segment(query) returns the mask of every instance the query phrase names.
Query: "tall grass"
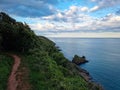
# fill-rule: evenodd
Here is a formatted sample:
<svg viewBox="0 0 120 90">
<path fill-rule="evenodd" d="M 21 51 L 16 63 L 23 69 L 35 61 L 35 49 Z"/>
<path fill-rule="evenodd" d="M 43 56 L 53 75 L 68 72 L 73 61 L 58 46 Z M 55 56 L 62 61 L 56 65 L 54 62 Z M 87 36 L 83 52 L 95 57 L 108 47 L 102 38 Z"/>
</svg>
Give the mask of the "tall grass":
<svg viewBox="0 0 120 90">
<path fill-rule="evenodd" d="M 13 59 L 12 58 L 2 54 L 0 54 L 0 90 L 6 90 L 7 86 L 8 77 L 9 77 L 12 67 L 13 63 Z"/>
<path fill-rule="evenodd" d="M 71 71 L 61 65 L 57 65 L 59 64 L 49 56 L 48 57 L 47 53 L 43 52 L 40 55 L 40 53 L 36 55 L 35 53 L 31 55 L 26 55 L 22 56 L 22 61 L 23 65 L 27 67 L 27 69 L 28 67 L 30 71 L 29 74 L 29 82 L 30 82 L 32 86 L 32 90 L 88 90 L 87 82 L 82 78 L 80 76 L 71 74 Z M 71 67 L 70 65 L 69 67 Z"/>
</svg>

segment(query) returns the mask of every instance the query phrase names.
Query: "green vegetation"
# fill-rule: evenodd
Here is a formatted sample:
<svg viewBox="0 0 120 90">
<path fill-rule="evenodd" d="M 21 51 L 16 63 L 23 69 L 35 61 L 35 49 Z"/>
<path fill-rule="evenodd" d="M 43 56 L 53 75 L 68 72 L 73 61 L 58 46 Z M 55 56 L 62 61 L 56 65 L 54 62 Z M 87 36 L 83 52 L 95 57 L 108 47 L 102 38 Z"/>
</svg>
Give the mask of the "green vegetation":
<svg viewBox="0 0 120 90">
<path fill-rule="evenodd" d="M 35 51 L 29 55 L 24 55 L 22 59 L 22 61 L 26 67 L 30 69 L 29 78 L 30 83 L 33 85 L 33 90 L 64 90 L 89 90 L 87 86 L 88 86 L 87 82 L 83 81 L 85 80 L 77 74 L 77 70 L 70 71 L 75 68 L 73 67 L 66 64 L 71 64 L 61 53 L 54 49 L 56 49 L 55 46 L 52 50 L 54 50 L 54 54 L 51 50 L 52 53 L 48 52 L 48 50 L 43 47 L 44 50 L 39 50 L 39 52 Z M 44 42 L 47 42 L 45 46 L 47 45 L 51 47 L 52 43 L 48 43 L 48 40 L 44 39 Z M 68 69 L 71 68 L 71 70 Z M 42 39 L 43 41 L 43 38 Z M 68 67 L 70 68 L 67 68 Z"/>
<path fill-rule="evenodd" d="M 1 13 L 3 17 L 1 21 L 0 22 L 0 47 L 1 52 L 6 51 L 6 52 L 10 52 L 19 53 L 20 57 L 22 58 L 21 63 L 21 64 L 18 71 L 21 70 L 22 67 L 25 67 L 27 69 L 28 73 L 28 78 L 26 79 L 30 84 L 31 90 L 101 90 L 98 86 L 98 89 L 95 89 L 93 84 L 86 81 L 80 76 L 80 69 L 74 64 L 66 59 L 64 56 L 55 45 L 55 43 L 46 38 L 42 36 L 36 36 L 26 23 L 25 24 L 18 22 L 17 22 L 6 14 L 2 12 L 3 13 Z M 2 72 L 5 73 L 5 71 Z"/>
<path fill-rule="evenodd" d="M 8 77 L 10 73 L 13 63 L 13 59 L 5 55 L 1 54 L 0 55 L 0 90 L 6 90 L 7 86 Z"/>
<path fill-rule="evenodd" d="M 31 31 L 29 27 L 26 23 L 24 24 L 20 22 L 16 22 L 16 20 L 14 20 L 14 19 L 10 17 L 6 14 L 2 12 L 1 11 L 2 20 L 0 22 L 0 41 L 1 45 L 0 46 L 2 50 L 9 51 L 25 52 L 27 52 L 30 48 L 34 48 L 35 42 L 36 37 L 32 30 Z"/>
</svg>

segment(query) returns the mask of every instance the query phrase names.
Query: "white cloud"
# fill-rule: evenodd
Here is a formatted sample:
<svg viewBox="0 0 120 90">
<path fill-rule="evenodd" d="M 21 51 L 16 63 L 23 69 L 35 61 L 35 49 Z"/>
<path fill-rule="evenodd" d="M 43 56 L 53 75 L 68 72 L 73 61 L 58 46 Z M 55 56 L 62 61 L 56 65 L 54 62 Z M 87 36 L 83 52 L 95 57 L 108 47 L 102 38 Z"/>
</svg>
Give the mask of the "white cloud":
<svg viewBox="0 0 120 90">
<path fill-rule="evenodd" d="M 45 22 L 42 18 L 36 25 L 36 23 L 34 24 L 30 24 L 30 27 L 34 30 L 44 31 L 53 32 L 120 32 L 120 16 L 119 16 L 112 14 L 106 16 L 106 17 L 98 19 L 96 19 L 84 14 L 81 14 L 77 15 L 77 17 L 71 20 L 68 16 L 68 19 L 67 16 L 64 14 L 62 17 L 66 18 L 68 20 L 64 22 L 63 20 L 62 22 L 58 20 L 58 21 L 53 19 L 49 20 L 45 20 Z M 61 19 L 61 17 L 58 18 Z M 72 22 L 69 22 L 70 21 Z"/>
<path fill-rule="evenodd" d="M 71 6 L 69 10 L 68 9 L 68 13 L 72 15 L 73 14 L 77 12 L 78 11 L 78 7 L 76 6 Z"/>
<path fill-rule="evenodd" d="M 92 12 L 97 10 L 101 7 L 97 6 L 95 6 L 89 10 L 91 11 L 89 12 Z"/>
<path fill-rule="evenodd" d="M 87 32 L 88 33 L 78 33 L 80 32 L 76 33 L 72 33 L 68 32 L 66 33 L 58 33 L 53 35 L 52 33 L 52 35 L 50 34 L 47 35 L 47 37 L 66 37 L 70 38 L 68 37 L 76 38 L 80 37 L 81 38 L 120 38 L 120 33 L 107 32 L 101 33 L 93 33 L 95 32 L 91 33 Z"/>
<path fill-rule="evenodd" d="M 98 4 L 92 8 L 91 7 L 91 11 L 94 11 L 105 8 L 119 5 L 120 4 L 120 0 L 91 0 L 92 2 L 96 2 Z"/>
<path fill-rule="evenodd" d="M 97 0 L 92 0 L 90 1 L 95 2 Z"/>
<path fill-rule="evenodd" d="M 78 22 L 82 21 L 80 22 L 85 22 L 83 21 L 87 19 L 90 17 L 84 14 L 83 13 L 83 12 L 88 11 L 88 7 L 83 7 L 75 6 L 71 6 L 69 9 L 61 12 L 60 10 L 57 14 L 45 17 L 42 18 L 45 20 L 51 20 L 65 22 L 69 22 L 73 23 L 74 21 L 74 23 L 78 21 Z"/>
<path fill-rule="evenodd" d="M 49 32 L 53 31 L 51 32 L 77 32 L 75 31 L 82 32 L 87 32 L 85 31 L 90 32 L 113 32 L 111 31 L 115 32 L 119 32 L 120 30 L 120 16 L 114 14 L 110 14 L 102 18 L 98 19 L 96 19 L 87 15 L 83 14 L 76 15 L 77 18 L 74 18 L 74 15 L 69 17 L 66 16 L 66 14 L 61 15 L 63 16 L 60 15 L 58 18 L 58 16 L 54 16 L 54 18 L 45 19 L 45 21 L 42 19 L 36 24 L 37 23 L 33 24 L 30 24 L 31 28 L 35 30 L 49 31 Z M 62 19 L 65 18 L 66 20 L 61 22 L 60 19 Z M 60 20 L 54 20 L 55 17 L 59 19 Z M 40 22 L 44 22 L 45 23 L 42 23 Z"/>
<path fill-rule="evenodd" d="M 43 25 L 39 23 L 35 24 L 29 24 L 32 29 L 35 30 L 43 30 Z"/>
<path fill-rule="evenodd" d="M 84 33 L 85 36 L 87 35 L 85 33 L 89 33 L 91 35 L 92 38 L 92 35 L 94 35 L 96 37 L 96 35 L 98 35 L 99 36 L 99 34 L 96 34 L 96 33 L 107 33 L 107 34 L 100 34 L 101 37 L 102 37 L 102 35 L 104 36 L 104 35 L 110 34 L 111 36 L 114 37 L 115 36 L 115 32 L 117 36 L 119 35 L 117 33 L 120 33 L 120 16 L 119 15 L 115 15 L 115 14 L 109 14 L 104 17 L 101 18 L 95 18 L 85 14 L 85 13 L 81 12 L 81 8 L 84 8 L 83 12 L 85 10 L 85 7 L 72 6 L 72 7 L 70 7 L 69 9 L 61 12 L 61 11 L 58 11 L 58 13 L 54 15 L 51 15 L 51 16 L 46 16 L 46 17 L 37 18 L 34 20 L 37 21 L 37 23 L 29 24 L 31 28 L 34 30 L 37 30 L 37 31 L 44 32 L 45 33 L 46 32 L 49 37 L 49 34 L 51 34 L 52 36 L 57 36 L 57 34 L 56 33 L 59 33 L 61 36 L 65 36 L 65 35 L 70 36 L 71 35 L 73 36 L 75 35 L 77 37 L 82 34 L 81 33 Z M 90 10 L 94 10 L 99 8 L 97 8 L 97 5 L 96 8 Z M 113 32 L 114 33 L 114 35 L 112 36 L 112 33 L 109 32 Z M 91 34 L 91 33 L 95 33 L 95 34 Z M 87 11 L 87 8 L 86 8 Z M 60 36 L 58 35 L 58 36 Z M 51 34 L 52 33 L 52 34 Z M 68 34 L 68 35 L 67 34 Z M 96 34 L 96 35 L 95 35 Z M 120 35 L 120 34 L 119 34 Z M 109 36 L 109 35 L 108 36 Z"/>
<path fill-rule="evenodd" d="M 89 10 L 88 7 L 82 7 L 81 10 L 83 12 L 87 12 Z"/>
<path fill-rule="evenodd" d="M 39 23 L 29 24 L 32 29 L 34 30 L 45 31 L 52 30 L 56 27 L 55 26 L 53 23 L 49 23 L 47 22 L 45 23 Z"/>
<path fill-rule="evenodd" d="M 57 14 L 58 18 L 63 18 L 64 16 L 60 13 Z"/>
</svg>

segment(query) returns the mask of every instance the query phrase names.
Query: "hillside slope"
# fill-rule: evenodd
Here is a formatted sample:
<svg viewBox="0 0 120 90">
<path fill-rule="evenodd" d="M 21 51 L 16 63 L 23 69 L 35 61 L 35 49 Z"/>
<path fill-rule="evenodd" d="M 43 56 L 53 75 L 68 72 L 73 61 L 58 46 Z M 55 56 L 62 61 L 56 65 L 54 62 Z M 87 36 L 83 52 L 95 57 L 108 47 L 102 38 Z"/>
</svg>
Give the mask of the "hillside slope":
<svg viewBox="0 0 120 90">
<path fill-rule="evenodd" d="M 21 58 L 21 62 L 18 72 L 21 72 L 23 77 L 21 80 L 22 84 L 18 86 L 17 90 L 22 90 L 23 87 L 24 89 L 24 84 L 26 81 L 30 83 L 30 90 L 102 90 L 102 88 L 98 85 L 93 83 L 88 80 L 86 81 L 83 75 L 87 75 L 86 71 L 77 66 L 65 58 L 64 56 L 55 45 L 55 43 L 46 38 L 42 36 L 36 36 L 26 23 L 17 22 L 6 14 L 2 12 L 0 13 L 3 19 L 0 19 L 0 52 L 13 52 L 18 54 Z M 19 77 L 19 73 L 17 75 L 17 77 Z"/>
</svg>

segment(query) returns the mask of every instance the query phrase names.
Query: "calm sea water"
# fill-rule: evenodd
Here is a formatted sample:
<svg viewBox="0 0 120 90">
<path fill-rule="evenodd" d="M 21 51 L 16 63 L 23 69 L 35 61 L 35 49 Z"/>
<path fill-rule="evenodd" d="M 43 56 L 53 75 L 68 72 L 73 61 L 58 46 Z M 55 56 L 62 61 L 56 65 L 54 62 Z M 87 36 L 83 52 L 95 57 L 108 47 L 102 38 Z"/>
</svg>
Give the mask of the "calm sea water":
<svg viewBox="0 0 120 90">
<path fill-rule="evenodd" d="M 93 77 L 93 80 L 99 83 L 103 86 L 105 90 L 120 90 L 120 39 L 90 39 L 72 38 L 49 38 L 52 40 L 58 45 L 66 57 L 70 60 L 72 60 L 72 59 L 75 54 L 80 55 L 80 56 L 85 55 L 86 57 L 89 61 L 90 62 L 82 65 L 81 66 L 81 67 L 89 71 L 91 76 Z"/>
</svg>

